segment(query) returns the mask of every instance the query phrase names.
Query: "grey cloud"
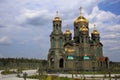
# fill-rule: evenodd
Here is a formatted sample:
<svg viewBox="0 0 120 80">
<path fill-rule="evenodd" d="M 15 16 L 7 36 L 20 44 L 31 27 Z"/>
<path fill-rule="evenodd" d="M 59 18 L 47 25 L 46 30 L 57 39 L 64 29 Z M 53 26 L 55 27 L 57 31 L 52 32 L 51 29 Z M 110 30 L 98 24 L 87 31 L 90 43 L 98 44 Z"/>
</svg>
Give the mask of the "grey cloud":
<svg viewBox="0 0 120 80">
<path fill-rule="evenodd" d="M 43 16 L 39 16 L 39 17 L 32 18 L 28 18 L 25 23 L 26 24 L 34 26 L 43 26 L 50 23 L 50 19 L 48 19 Z"/>
<path fill-rule="evenodd" d="M 0 45 L 10 45 L 12 43 L 10 39 L 8 37 L 4 36 L 5 37 L 1 37 L 0 40 Z"/>
<path fill-rule="evenodd" d="M 0 58 L 4 57 L 0 52 Z"/>
<path fill-rule="evenodd" d="M 3 28 L 7 26 L 5 26 L 0 24 L 0 28 Z"/>
<path fill-rule="evenodd" d="M 3 3 L 7 1 L 8 0 L 0 0 L 0 3 Z"/>
</svg>

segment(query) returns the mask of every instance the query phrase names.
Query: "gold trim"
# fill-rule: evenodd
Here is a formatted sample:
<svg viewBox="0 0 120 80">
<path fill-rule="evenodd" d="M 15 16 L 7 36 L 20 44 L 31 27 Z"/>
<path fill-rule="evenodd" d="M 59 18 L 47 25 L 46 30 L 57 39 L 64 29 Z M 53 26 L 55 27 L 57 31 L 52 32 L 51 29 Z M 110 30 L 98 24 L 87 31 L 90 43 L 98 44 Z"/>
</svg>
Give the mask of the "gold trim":
<svg viewBox="0 0 120 80">
<path fill-rule="evenodd" d="M 83 25 L 80 29 L 80 31 L 88 31 L 88 29 Z"/>
<path fill-rule="evenodd" d="M 72 48 L 65 48 L 65 51 L 71 53 L 73 53 L 75 50 Z"/>
</svg>

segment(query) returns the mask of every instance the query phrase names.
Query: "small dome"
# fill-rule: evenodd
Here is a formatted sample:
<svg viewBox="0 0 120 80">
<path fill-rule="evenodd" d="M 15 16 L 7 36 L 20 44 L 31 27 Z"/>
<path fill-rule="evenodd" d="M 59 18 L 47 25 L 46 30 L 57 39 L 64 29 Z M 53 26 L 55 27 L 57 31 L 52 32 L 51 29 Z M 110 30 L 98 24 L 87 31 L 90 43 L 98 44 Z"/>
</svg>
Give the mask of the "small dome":
<svg viewBox="0 0 120 80">
<path fill-rule="evenodd" d="M 58 10 L 56 13 L 56 16 L 53 20 L 53 22 L 57 21 L 61 21 L 60 17 L 58 15 Z"/>
<path fill-rule="evenodd" d="M 94 23 L 94 29 L 92 33 L 93 34 L 99 34 L 99 33 L 96 29 L 96 25 Z"/>
<path fill-rule="evenodd" d="M 56 16 L 53 20 L 54 21 L 61 21 L 60 17 Z"/>
<path fill-rule="evenodd" d="M 83 25 L 80 29 L 80 31 L 88 31 L 88 29 Z"/>
<path fill-rule="evenodd" d="M 93 30 L 92 34 L 98 34 L 100 33 L 96 30 Z"/>
<path fill-rule="evenodd" d="M 67 35 L 71 34 L 70 30 L 66 30 L 64 33 L 66 35 Z"/>
<path fill-rule="evenodd" d="M 66 30 L 64 33 L 65 35 L 69 35 L 72 34 L 68 28 L 68 24 Z"/>
</svg>

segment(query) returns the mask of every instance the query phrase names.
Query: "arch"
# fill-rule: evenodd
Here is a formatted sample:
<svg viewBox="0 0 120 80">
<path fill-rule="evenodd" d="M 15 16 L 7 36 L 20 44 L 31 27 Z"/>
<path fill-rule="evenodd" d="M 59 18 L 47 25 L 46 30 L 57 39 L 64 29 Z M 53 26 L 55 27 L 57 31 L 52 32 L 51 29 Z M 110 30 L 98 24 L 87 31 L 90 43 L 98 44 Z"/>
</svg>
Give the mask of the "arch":
<svg viewBox="0 0 120 80">
<path fill-rule="evenodd" d="M 54 58 L 50 58 L 50 66 L 53 67 L 54 63 Z"/>
<path fill-rule="evenodd" d="M 109 58 L 107 57 L 105 58 L 106 68 L 109 68 Z"/>
<path fill-rule="evenodd" d="M 64 59 L 62 57 L 59 61 L 59 68 L 64 68 Z"/>
</svg>

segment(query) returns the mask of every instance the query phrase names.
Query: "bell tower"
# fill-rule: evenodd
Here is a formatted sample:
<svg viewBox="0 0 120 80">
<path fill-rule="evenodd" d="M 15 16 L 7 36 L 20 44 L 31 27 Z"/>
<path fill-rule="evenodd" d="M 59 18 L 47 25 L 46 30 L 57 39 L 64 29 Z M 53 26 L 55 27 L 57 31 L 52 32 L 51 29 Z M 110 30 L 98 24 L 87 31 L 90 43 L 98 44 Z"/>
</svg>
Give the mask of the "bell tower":
<svg viewBox="0 0 120 80">
<path fill-rule="evenodd" d="M 58 12 L 57 10 L 55 18 L 53 20 L 53 28 L 52 32 L 50 36 L 51 48 L 50 48 L 48 56 L 49 68 L 53 69 L 57 69 L 64 68 L 64 56 L 63 58 L 64 51 L 63 46 L 64 42 L 63 44 L 64 40 L 64 38 L 63 33 L 61 29 L 62 25 L 62 21 L 60 17 L 58 16 Z"/>
<path fill-rule="evenodd" d="M 53 20 L 53 34 L 61 34 L 62 33 L 61 29 L 62 23 L 62 21 L 58 15 L 58 11 L 56 11 L 56 16 Z"/>
<path fill-rule="evenodd" d="M 101 42 L 100 41 L 100 33 L 97 31 L 96 26 L 94 23 L 94 29 L 92 33 L 91 34 L 91 38 L 94 46 L 93 47 L 94 51 L 94 55 L 97 57 L 102 57 L 103 56 L 103 52 L 102 48 L 103 46 Z"/>
<path fill-rule="evenodd" d="M 96 25 L 94 23 L 94 29 L 92 33 L 91 34 L 93 42 L 98 43 L 100 42 L 100 38 L 99 33 L 96 28 Z"/>
<path fill-rule="evenodd" d="M 64 33 L 65 44 L 66 42 L 70 42 L 72 39 L 72 34 L 68 28 L 68 26 L 67 24 L 66 31 Z"/>
</svg>

